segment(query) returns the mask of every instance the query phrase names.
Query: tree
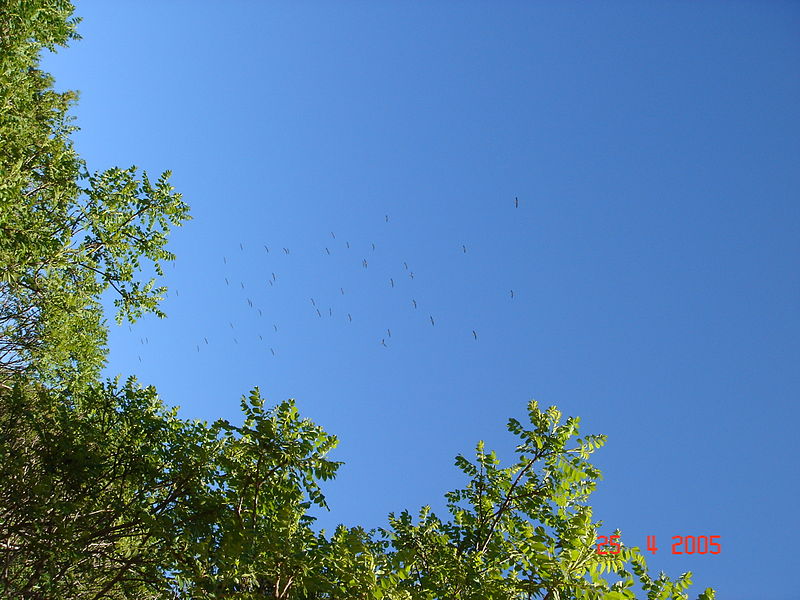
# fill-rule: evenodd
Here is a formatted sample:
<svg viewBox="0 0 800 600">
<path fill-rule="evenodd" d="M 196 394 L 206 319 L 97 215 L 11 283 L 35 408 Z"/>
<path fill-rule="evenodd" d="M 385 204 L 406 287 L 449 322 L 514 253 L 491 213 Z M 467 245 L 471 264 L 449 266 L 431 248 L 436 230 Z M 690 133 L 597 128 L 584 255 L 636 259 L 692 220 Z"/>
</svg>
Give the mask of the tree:
<svg viewBox="0 0 800 600">
<path fill-rule="evenodd" d="M 598 527 L 587 501 L 601 473 L 588 462 L 592 452 L 606 441 L 603 436 L 578 437 L 578 420 L 528 404 L 529 425 L 510 419 L 508 429 L 520 439 L 515 462 L 506 467 L 479 442 L 473 462 L 460 455 L 455 461 L 468 480 L 464 488 L 446 494 L 449 519 L 440 519 L 425 506 L 415 519 L 408 511 L 390 517 L 385 529 L 339 528 L 331 535 L 313 529 L 312 506 L 327 507 L 320 483 L 334 477 L 340 464 L 326 457 L 338 440 L 301 415 L 291 399 L 267 409 L 257 388 L 241 401 L 242 424 L 179 419 L 151 387 L 142 387 L 134 379 L 100 382 L 97 377 L 106 353 L 106 328 L 99 300 L 109 286 L 117 293 L 117 318 L 134 320 L 147 311 L 162 315 L 157 305 L 165 289 L 137 279 L 145 259 L 161 275 L 161 262 L 175 258 L 165 248 L 169 230 L 188 219 L 188 208 L 168 184 L 168 172 L 154 183 L 131 167 L 90 175 L 72 147 L 68 110 L 77 95 L 52 91 L 52 78 L 38 69 L 39 53 L 77 38 L 71 4 L 62 0 L 0 0 L 0 303 L 0 592 L 3 597 L 42 600 L 274 598 L 284 600 L 363 599 L 635 599 L 634 582 L 638 580 L 648 600 L 685 598 L 691 576 L 650 578 L 643 555 L 635 548 L 625 548 L 617 555 L 598 555 L 593 548 Z M 708 600 L 715 594 L 708 589 L 698 598 Z"/>
<path fill-rule="evenodd" d="M 77 36 L 70 2 L 2 0 L 0 4 L 0 159 L 0 384 L 8 384 L 13 373 L 26 373 L 50 384 L 87 382 L 96 378 L 106 357 L 106 329 L 98 299 L 109 286 L 117 293 L 118 322 L 124 317 L 134 320 L 147 311 L 163 316 L 157 305 L 165 289 L 135 278 L 146 259 L 160 276 L 162 261 L 175 259 L 164 247 L 171 227 L 188 219 L 188 207 L 168 184 L 169 171 L 152 183 L 145 172 L 139 178 L 134 167 L 89 174 L 83 160 L 76 154 L 69 136 L 75 129 L 67 112 L 78 96 L 73 92 L 55 93 L 52 77 L 38 69 L 41 49 L 54 50 Z"/>
</svg>

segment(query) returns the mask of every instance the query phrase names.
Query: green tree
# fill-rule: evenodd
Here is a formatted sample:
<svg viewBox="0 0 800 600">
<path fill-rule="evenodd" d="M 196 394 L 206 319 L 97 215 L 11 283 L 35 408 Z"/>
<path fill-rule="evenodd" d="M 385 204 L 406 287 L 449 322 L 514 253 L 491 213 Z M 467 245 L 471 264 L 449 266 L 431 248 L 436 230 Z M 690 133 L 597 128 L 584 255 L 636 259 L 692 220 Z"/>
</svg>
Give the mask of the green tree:
<svg viewBox="0 0 800 600">
<path fill-rule="evenodd" d="M 168 183 L 168 171 L 153 183 L 145 174 L 138 178 L 135 167 L 90 174 L 74 149 L 69 135 L 74 129 L 67 111 L 78 95 L 73 92 L 58 93 L 52 89 L 52 77 L 38 68 L 42 48 L 52 50 L 77 37 L 70 2 L 54 1 L 1 0 L 0 5 L 0 255 L 0 384 L 8 384 L 13 373 L 24 373 L 50 384 L 89 382 L 96 378 L 105 360 L 107 331 L 99 301 L 102 293 L 110 287 L 116 292 L 117 321 L 125 317 L 134 320 L 147 311 L 163 316 L 157 305 L 166 289 L 136 278 L 147 260 L 160 276 L 162 262 L 175 259 L 164 247 L 171 227 L 188 219 L 188 208 Z"/>
<path fill-rule="evenodd" d="M 578 437 L 578 420 L 530 402 L 527 425 L 511 419 L 508 429 L 520 439 L 516 460 L 506 467 L 480 443 L 473 462 L 459 455 L 455 462 L 467 478 L 466 487 L 446 494 L 449 517 L 443 520 L 424 507 L 415 519 L 408 511 L 390 517 L 386 527 L 374 531 L 340 526 L 330 535 L 314 530 L 310 508 L 327 507 L 320 483 L 334 477 L 340 464 L 327 458 L 337 439 L 300 415 L 291 399 L 267 409 L 257 388 L 242 401 L 242 424 L 219 420 L 213 424 L 178 418 L 176 409 L 166 407 L 152 387 L 142 387 L 133 379 L 100 383 L 97 376 L 106 356 L 106 327 L 99 298 L 109 288 L 116 292 L 117 320 L 156 313 L 164 289 L 139 279 L 145 260 L 161 275 L 161 262 L 175 258 L 165 248 L 170 229 L 188 219 L 188 209 L 163 176 L 154 183 L 131 167 L 90 174 L 72 146 L 69 110 L 77 95 L 54 92 L 52 78 L 38 69 L 40 53 L 77 38 L 71 3 L 59 0 L 0 0 L 0 435 L 0 595 L 33 600 L 70 599 L 382 599 L 634 599 L 636 582 L 648 600 L 688 598 L 689 573 L 674 581 L 664 575 L 652 578 L 638 548 L 625 548 L 617 555 L 597 555 L 593 546 L 598 527 L 587 501 L 600 475 L 588 458 L 606 439 L 601 436 Z M 714 592 L 706 589 L 699 599 L 710 600 Z"/>
</svg>

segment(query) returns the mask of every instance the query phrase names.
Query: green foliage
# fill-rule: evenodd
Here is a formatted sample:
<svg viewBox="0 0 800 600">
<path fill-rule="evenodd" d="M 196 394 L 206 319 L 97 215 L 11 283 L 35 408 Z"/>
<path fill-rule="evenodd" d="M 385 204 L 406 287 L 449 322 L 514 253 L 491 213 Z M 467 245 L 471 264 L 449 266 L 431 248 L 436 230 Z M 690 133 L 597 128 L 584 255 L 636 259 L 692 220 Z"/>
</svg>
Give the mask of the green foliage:
<svg viewBox="0 0 800 600">
<path fill-rule="evenodd" d="M 597 555 L 594 544 L 599 525 L 587 503 L 601 473 L 588 461 L 605 436 L 578 437 L 578 420 L 528 404 L 528 425 L 511 418 L 507 429 L 519 439 L 515 460 L 506 466 L 479 442 L 472 461 L 459 454 L 455 462 L 466 478 L 465 487 L 446 494 L 448 519 L 440 519 L 426 506 L 414 517 L 407 511 L 389 517 L 388 527 L 371 531 L 340 526 L 331 535 L 313 530 L 312 506 L 328 508 L 319 483 L 334 477 L 340 464 L 326 457 L 338 441 L 301 415 L 291 399 L 268 409 L 257 388 L 241 402 L 241 425 L 220 420 L 212 424 L 178 418 L 176 409 L 166 408 L 152 387 L 143 388 L 134 380 L 98 383 L 98 373 L 106 356 L 106 328 L 99 300 L 108 287 L 116 292 L 117 322 L 150 312 L 163 317 L 158 305 L 165 289 L 137 277 L 148 266 L 161 276 L 161 264 L 175 257 L 165 249 L 170 229 L 188 219 L 188 208 L 168 184 L 168 171 L 154 182 L 133 167 L 90 174 L 72 146 L 69 109 L 77 94 L 53 92 L 51 77 L 38 69 L 39 53 L 77 38 L 71 3 L 58 0 L 0 0 L 0 415 L 0 596 L 30 600 L 171 599 L 365 599 L 419 600 L 634 599 L 636 582 L 648 600 L 686 599 L 691 575 L 651 577 L 638 548 L 625 548 L 617 555 Z M 713 600 L 710 588 L 698 598 Z"/>
<path fill-rule="evenodd" d="M 3 0 L 0 4 L 0 220 L 0 384 L 10 381 L 13 373 L 25 373 L 49 384 L 88 382 L 96 378 L 105 360 L 107 331 L 99 301 L 108 287 L 117 292 L 118 322 L 124 317 L 133 321 L 148 311 L 163 316 L 157 305 L 166 288 L 155 286 L 154 280 L 137 280 L 145 259 L 160 276 L 162 262 L 175 259 L 165 248 L 170 229 L 188 218 L 188 208 L 168 183 L 169 171 L 152 184 L 146 173 L 138 176 L 134 167 L 91 174 L 75 151 L 69 136 L 75 129 L 67 112 L 78 96 L 75 92 L 54 92 L 52 77 L 38 69 L 41 49 L 53 49 L 77 37 L 70 2 Z"/>
</svg>

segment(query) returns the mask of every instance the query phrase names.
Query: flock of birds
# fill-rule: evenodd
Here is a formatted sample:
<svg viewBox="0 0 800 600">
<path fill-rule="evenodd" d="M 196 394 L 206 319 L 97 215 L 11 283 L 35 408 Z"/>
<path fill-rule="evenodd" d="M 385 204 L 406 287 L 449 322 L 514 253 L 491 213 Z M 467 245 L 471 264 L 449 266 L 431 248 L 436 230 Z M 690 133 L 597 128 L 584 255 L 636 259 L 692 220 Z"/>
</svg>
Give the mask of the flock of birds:
<svg viewBox="0 0 800 600">
<path fill-rule="evenodd" d="M 392 329 L 387 327 L 380 338 L 380 345 L 385 348 L 389 347 L 387 341 L 392 338 Z M 246 303 L 250 309 L 257 311 L 259 318 L 265 316 L 262 308 L 256 306 L 251 297 L 245 297 Z M 310 297 L 309 301 L 318 318 L 323 318 L 323 312 L 314 297 Z M 414 280 L 415 276 L 414 271 L 410 269 L 407 261 L 402 261 L 403 267 L 406 274 L 410 280 Z M 271 272 L 265 283 L 271 287 L 277 284 L 278 276 L 275 272 Z M 200 353 L 202 345 L 209 345 L 208 336 L 203 336 L 202 340 L 195 343 L 196 352 Z M 232 287 L 231 275 L 227 270 L 224 279 L 225 286 Z M 419 306 L 417 300 L 411 296 L 409 303 L 413 310 L 418 310 Z M 267 255 L 277 250 L 263 243 L 263 250 Z M 364 270 L 369 268 L 369 259 L 365 256 L 360 262 Z M 292 251 L 285 246 L 276 251 L 288 256 Z M 389 277 L 387 283 L 393 290 L 396 286 L 395 277 Z M 437 325 L 433 314 L 428 314 L 428 320 L 433 328 Z M 144 345 L 149 344 L 149 338 L 140 336 L 140 344 Z M 476 329 L 472 329 L 471 333 L 474 340 L 478 341 L 478 334 Z M 351 313 L 346 313 L 347 322 L 352 324 L 353 318 Z M 461 244 L 461 252 L 466 254 L 468 250 L 466 244 Z M 328 317 L 333 317 L 333 307 L 327 307 Z M 336 232 L 330 231 L 331 241 L 336 242 Z M 236 329 L 232 321 L 228 321 L 229 328 L 235 333 Z M 514 197 L 514 207 L 519 209 L 519 198 Z M 512 288 L 508 293 L 512 301 L 516 296 Z M 278 324 L 273 322 L 272 326 L 276 334 L 279 330 Z M 272 356 L 276 356 L 276 351 L 274 347 L 268 347 Z M 222 256 L 223 265 L 228 265 L 228 256 Z M 245 283 L 240 280 L 239 285 L 242 291 L 246 289 Z M 232 333 L 232 340 L 235 344 L 239 344 L 238 338 Z M 324 251 L 329 257 L 331 254 L 330 247 L 325 247 Z M 351 249 L 350 241 L 345 241 L 345 249 Z M 176 297 L 180 296 L 178 289 L 172 289 L 173 293 Z M 239 242 L 239 251 L 244 252 L 244 244 Z M 370 245 L 373 253 L 376 249 L 376 245 L 373 241 Z M 339 291 L 341 295 L 345 296 L 345 289 L 340 286 Z M 258 334 L 259 340 L 264 343 L 263 334 Z M 385 222 L 389 223 L 390 219 L 389 215 L 385 215 Z M 142 363 L 141 353 L 138 357 Z"/>
</svg>

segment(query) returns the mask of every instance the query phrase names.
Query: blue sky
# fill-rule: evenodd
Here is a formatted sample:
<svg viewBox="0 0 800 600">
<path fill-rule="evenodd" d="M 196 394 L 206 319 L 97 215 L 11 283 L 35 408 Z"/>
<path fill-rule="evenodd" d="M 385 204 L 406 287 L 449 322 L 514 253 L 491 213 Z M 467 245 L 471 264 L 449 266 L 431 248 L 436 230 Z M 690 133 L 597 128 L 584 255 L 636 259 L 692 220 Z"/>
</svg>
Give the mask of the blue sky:
<svg viewBox="0 0 800 600">
<path fill-rule="evenodd" d="M 80 89 L 76 145 L 93 170 L 136 164 L 154 175 L 172 168 L 174 184 L 191 206 L 194 219 L 171 238 L 178 264 L 166 270 L 168 320 L 145 319 L 132 328 L 112 326 L 110 373 L 136 374 L 189 417 L 237 419 L 240 396 L 257 385 L 272 402 L 295 397 L 302 412 L 341 438 L 334 457 L 347 463 L 325 488 L 332 511 L 320 523 L 381 526 L 388 512 L 429 504 L 441 512 L 443 493 L 463 484 L 452 460 L 457 453 L 470 454 L 479 438 L 508 458 L 514 441 L 504 429 L 508 417 L 523 418 L 529 398 L 582 418 L 582 433 L 607 433 L 610 441 L 594 458 L 606 475 L 591 503 L 608 531 L 619 527 L 627 544 L 644 546 L 647 535 L 656 535 L 660 549 L 649 565 L 675 575 L 692 569 L 696 592 L 714 585 L 725 599 L 797 598 L 788 581 L 800 529 L 792 506 L 800 492 L 797 439 L 800 317 L 800 117 L 800 8 L 790 2 L 556 3 L 316 3 L 80 2 L 82 40 L 44 61 L 62 89 Z M 670 556 L 672 535 L 721 535 L 721 555 Z"/>
</svg>

